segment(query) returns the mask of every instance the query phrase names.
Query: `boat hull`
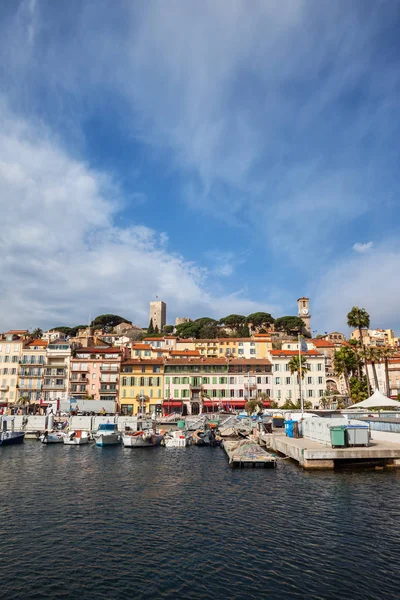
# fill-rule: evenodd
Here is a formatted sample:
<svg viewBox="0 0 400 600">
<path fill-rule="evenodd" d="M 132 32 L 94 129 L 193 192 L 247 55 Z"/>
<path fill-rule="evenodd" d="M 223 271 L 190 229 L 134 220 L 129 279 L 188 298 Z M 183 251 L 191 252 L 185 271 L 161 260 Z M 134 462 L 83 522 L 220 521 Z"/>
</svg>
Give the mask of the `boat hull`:
<svg viewBox="0 0 400 600">
<path fill-rule="evenodd" d="M 13 445 L 20 444 L 24 442 L 25 433 L 23 432 L 14 432 L 14 433 L 6 435 L 0 434 L 0 446 Z"/>
<path fill-rule="evenodd" d="M 95 438 L 95 440 L 96 446 L 100 447 L 118 445 L 120 442 L 120 434 L 118 433 L 113 433 L 109 434 L 97 434 Z"/>
<path fill-rule="evenodd" d="M 88 437 L 84 438 L 76 438 L 70 439 L 66 437 L 64 439 L 64 444 L 67 445 L 85 445 L 89 443 L 89 439 Z"/>
<path fill-rule="evenodd" d="M 56 434 L 50 434 L 46 436 L 43 434 L 39 436 L 39 440 L 44 444 L 64 443 L 63 442 L 64 437 L 61 433 L 60 435 Z"/>
<path fill-rule="evenodd" d="M 151 447 L 159 446 L 164 436 L 161 434 L 153 434 L 150 436 L 143 436 L 143 434 L 137 435 L 123 435 L 123 443 L 124 447 L 140 448 Z"/>
</svg>

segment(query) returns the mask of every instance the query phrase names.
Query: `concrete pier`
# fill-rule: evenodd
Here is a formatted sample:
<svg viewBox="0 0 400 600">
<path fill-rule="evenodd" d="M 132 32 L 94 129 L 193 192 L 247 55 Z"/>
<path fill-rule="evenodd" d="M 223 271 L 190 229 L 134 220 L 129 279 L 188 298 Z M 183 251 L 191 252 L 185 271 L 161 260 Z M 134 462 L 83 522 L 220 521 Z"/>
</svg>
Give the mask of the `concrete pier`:
<svg viewBox="0 0 400 600">
<path fill-rule="evenodd" d="M 306 469 L 333 469 L 337 464 L 345 461 L 352 462 L 378 463 L 388 467 L 400 467 L 400 444 L 389 442 L 385 440 L 372 439 L 369 447 L 333 448 L 305 438 L 290 438 L 281 433 L 265 434 L 260 438 L 260 442 L 263 443 L 270 449 L 280 453 L 298 462 L 300 466 Z"/>
</svg>

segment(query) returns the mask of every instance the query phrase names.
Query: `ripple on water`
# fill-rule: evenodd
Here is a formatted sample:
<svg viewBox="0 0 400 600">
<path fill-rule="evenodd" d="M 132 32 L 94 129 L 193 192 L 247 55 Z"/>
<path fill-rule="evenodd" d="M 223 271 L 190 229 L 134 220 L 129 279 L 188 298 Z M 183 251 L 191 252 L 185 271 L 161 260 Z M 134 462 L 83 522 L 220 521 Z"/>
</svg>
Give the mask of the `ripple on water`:
<svg viewBox="0 0 400 600">
<path fill-rule="evenodd" d="M 398 598 L 400 576 L 393 564 L 400 543 L 398 498 L 400 489 L 400 476 L 395 472 L 362 472 L 308 473 L 285 461 L 280 461 L 277 470 L 230 471 L 223 451 L 197 448 L 138 450 L 115 448 L 44 446 L 30 440 L 20 447 L 0 449 L 0 529 L 2 556 L 0 567 L 2 596 L 11 600 L 69 598 L 91 599 L 148 598 L 203 598 L 207 596 L 232 599 L 255 598 L 294 598 L 334 600 L 340 597 L 390 600 Z"/>
</svg>

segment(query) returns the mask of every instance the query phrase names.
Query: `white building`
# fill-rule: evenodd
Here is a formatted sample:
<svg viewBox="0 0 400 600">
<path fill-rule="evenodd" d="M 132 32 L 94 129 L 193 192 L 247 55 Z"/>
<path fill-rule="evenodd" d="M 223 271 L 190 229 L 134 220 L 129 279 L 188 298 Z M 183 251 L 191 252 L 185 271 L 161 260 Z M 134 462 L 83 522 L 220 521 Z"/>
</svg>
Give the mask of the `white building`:
<svg viewBox="0 0 400 600">
<path fill-rule="evenodd" d="M 49 344 L 47 350 L 47 363 L 45 367 L 43 386 L 44 399 L 48 401 L 53 400 L 67 400 L 69 397 L 69 388 L 68 390 L 69 380 L 70 362 L 72 350 L 71 346 L 68 342 L 58 341 Z"/>
</svg>

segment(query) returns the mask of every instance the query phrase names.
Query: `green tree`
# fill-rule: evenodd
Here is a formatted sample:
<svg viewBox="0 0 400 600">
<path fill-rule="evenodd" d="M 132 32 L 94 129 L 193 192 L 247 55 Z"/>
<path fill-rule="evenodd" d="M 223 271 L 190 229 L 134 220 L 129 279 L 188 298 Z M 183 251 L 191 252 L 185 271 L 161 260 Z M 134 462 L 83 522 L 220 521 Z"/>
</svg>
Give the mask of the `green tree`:
<svg viewBox="0 0 400 600">
<path fill-rule="evenodd" d="M 163 334 L 168 335 L 169 335 L 173 334 L 174 328 L 174 326 L 172 325 L 165 325 L 163 328 Z"/>
<path fill-rule="evenodd" d="M 299 387 L 299 398 L 301 402 L 301 380 L 304 380 L 306 373 L 311 369 L 307 363 L 307 357 L 302 354 L 300 356 L 297 354 L 293 355 L 288 365 L 289 366 L 289 370 L 292 376 L 296 373 Z"/>
<path fill-rule="evenodd" d="M 156 325 L 154 329 L 154 333 L 157 337 L 158 336 L 160 332 L 159 331 L 158 325 Z"/>
<path fill-rule="evenodd" d="M 244 324 L 238 328 L 235 332 L 235 337 L 247 338 L 250 337 L 250 333 L 249 328 L 247 324 Z"/>
<path fill-rule="evenodd" d="M 261 312 L 257 312 L 251 314 L 246 317 L 246 323 L 254 328 L 263 328 L 268 329 L 269 326 L 275 322 L 274 318 L 272 317 L 270 313 Z"/>
<path fill-rule="evenodd" d="M 246 320 L 246 316 L 236 314 L 232 314 L 220 319 L 219 323 L 224 326 L 236 330 L 244 324 Z"/>
<path fill-rule="evenodd" d="M 153 321 L 151 317 L 147 331 L 148 336 L 149 335 L 153 335 L 154 334 L 154 330 Z"/>
<path fill-rule="evenodd" d="M 123 322 L 127 323 L 132 324 L 130 321 L 118 315 L 112 314 L 104 314 L 96 317 L 91 323 L 92 327 L 96 328 L 100 327 L 107 332 L 111 332 L 113 328 Z"/>
<path fill-rule="evenodd" d="M 208 323 L 203 324 L 198 331 L 198 338 L 201 339 L 214 339 L 219 336 L 218 335 L 218 327 L 216 323 L 211 321 Z"/>
<path fill-rule="evenodd" d="M 246 413 L 250 416 L 256 412 L 262 411 L 263 409 L 263 402 L 260 398 L 256 398 L 250 400 L 246 402 L 245 407 Z"/>
<path fill-rule="evenodd" d="M 359 364 L 357 356 L 353 350 L 347 346 L 343 346 L 338 350 L 335 351 L 334 358 L 334 367 L 336 375 L 343 375 L 345 380 L 348 397 L 350 397 L 350 382 L 349 380 L 351 375 L 355 375 L 358 369 Z"/>
<path fill-rule="evenodd" d="M 41 328 L 37 328 L 33 330 L 31 334 L 33 338 L 34 339 L 38 339 L 42 338 L 43 334 L 43 332 Z"/>
<path fill-rule="evenodd" d="M 359 333 L 359 339 L 361 346 L 364 351 L 365 348 L 364 341 L 362 333 L 362 329 L 368 329 L 370 325 L 370 316 L 364 308 L 360 308 L 354 305 L 351 310 L 347 315 L 347 323 L 350 328 L 357 328 Z M 366 367 L 367 388 L 369 395 L 371 392 L 368 370 Z"/>
<path fill-rule="evenodd" d="M 380 356 L 384 363 L 385 369 L 385 383 L 386 393 L 387 397 L 390 397 L 390 390 L 389 367 L 389 360 L 393 357 L 395 353 L 393 348 L 389 346 L 386 346 L 380 349 Z"/>
<path fill-rule="evenodd" d="M 304 326 L 304 322 L 300 317 L 296 316 L 283 316 L 285 317 L 280 317 L 276 319 L 274 325 L 276 331 L 283 331 L 290 335 L 296 335 L 303 332 Z"/>
<path fill-rule="evenodd" d="M 209 325 L 217 325 L 217 321 L 216 320 L 209 317 L 203 317 L 195 320 L 194 322 L 199 325 L 200 328 Z"/>
<path fill-rule="evenodd" d="M 198 338 L 199 334 L 200 328 L 196 323 L 192 322 L 183 323 L 179 324 L 176 328 L 176 333 L 177 337 L 182 338 Z"/>
<path fill-rule="evenodd" d="M 372 368 L 373 374 L 374 379 L 375 389 L 379 390 L 379 386 L 376 368 L 376 362 L 379 362 L 380 358 L 379 350 L 374 347 L 365 347 L 360 354 L 361 358 L 365 361 L 365 368 L 368 378 L 368 363 L 370 363 Z M 368 383 L 369 386 L 369 380 Z"/>
<path fill-rule="evenodd" d="M 369 394 L 366 377 L 362 376 L 361 380 L 355 377 L 350 377 L 350 396 L 353 403 L 357 403 L 362 401 L 368 398 Z"/>
</svg>

